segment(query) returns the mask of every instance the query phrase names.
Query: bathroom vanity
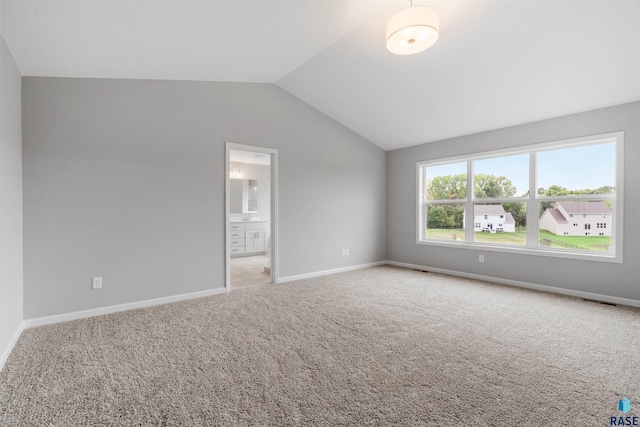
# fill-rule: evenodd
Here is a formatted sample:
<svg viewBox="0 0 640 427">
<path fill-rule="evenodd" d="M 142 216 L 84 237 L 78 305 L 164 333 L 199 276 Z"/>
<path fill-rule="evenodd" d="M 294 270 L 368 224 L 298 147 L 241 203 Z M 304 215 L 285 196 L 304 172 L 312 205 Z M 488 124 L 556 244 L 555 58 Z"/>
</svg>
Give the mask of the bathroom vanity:
<svg viewBox="0 0 640 427">
<path fill-rule="evenodd" d="M 265 254 L 267 249 L 267 221 L 252 220 L 244 221 L 232 220 L 230 224 L 230 239 L 231 256 L 250 255 Z"/>
</svg>

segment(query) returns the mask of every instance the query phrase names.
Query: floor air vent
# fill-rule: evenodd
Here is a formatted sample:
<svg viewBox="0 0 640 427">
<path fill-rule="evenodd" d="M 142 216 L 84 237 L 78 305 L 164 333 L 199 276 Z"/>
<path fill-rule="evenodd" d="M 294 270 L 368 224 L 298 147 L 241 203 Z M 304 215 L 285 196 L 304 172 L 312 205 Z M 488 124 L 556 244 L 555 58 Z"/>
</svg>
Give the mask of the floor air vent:
<svg viewBox="0 0 640 427">
<path fill-rule="evenodd" d="M 595 300 L 583 298 L 583 301 L 591 302 L 606 305 L 613 306 L 617 306 L 617 304 L 608 302 Z"/>
</svg>

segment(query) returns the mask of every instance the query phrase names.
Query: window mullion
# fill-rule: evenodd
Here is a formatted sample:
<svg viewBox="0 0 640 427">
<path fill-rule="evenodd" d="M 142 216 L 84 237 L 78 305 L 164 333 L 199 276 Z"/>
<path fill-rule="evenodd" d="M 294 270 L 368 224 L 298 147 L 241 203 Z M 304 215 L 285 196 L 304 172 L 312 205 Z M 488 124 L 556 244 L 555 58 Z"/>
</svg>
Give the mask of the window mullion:
<svg viewBox="0 0 640 427">
<path fill-rule="evenodd" d="M 416 225 L 418 237 L 418 242 L 426 238 L 426 226 L 424 226 L 426 218 L 426 203 L 427 199 L 425 195 L 425 187 L 424 183 L 425 177 L 425 170 L 426 166 L 417 164 L 417 180 L 416 185 L 418 193 L 418 197 L 416 213 Z"/>
<path fill-rule="evenodd" d="M 537 151 L 531 151 L 529 155 L 529 193 L 526 205 L 527 212 L 526 213 L 527 222 L 526 227 L 526 242 L 525 246 L 529 248 L 537 248 L 538 244 L 538 219 L 537 196 Z"/>
<path fill-rule="evenodd" d="M 474 196 L 473 163 L 470 159 L 467 162 L 467 187 L 466 192 L 465 213 L 466 211 L 464 222 L 465 220 L 465 241 L 468 243 L 472 243 L 474 240 L 474 209 L 473 204 Z"/>
</svg>

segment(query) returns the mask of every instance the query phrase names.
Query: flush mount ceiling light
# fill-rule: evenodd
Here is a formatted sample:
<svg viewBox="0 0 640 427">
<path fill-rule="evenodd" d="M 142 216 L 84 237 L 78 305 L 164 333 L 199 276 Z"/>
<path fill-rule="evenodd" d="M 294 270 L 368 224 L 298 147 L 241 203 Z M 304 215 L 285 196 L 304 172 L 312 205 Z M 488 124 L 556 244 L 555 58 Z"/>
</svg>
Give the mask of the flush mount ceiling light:
<svg viewBox="0 0 640 427">
<path fill-rule="evenodd" d="M 399 11 L 390 18 L 386 26 L 386 46 L 389 51 L 395 54 L 402 55 L 408 55 L 421 52 L 429 48 L 435 44 L 439 35 L 439 21 L 437 13 L 434 9 L 426 6 L 413 6 L 412 0 L 409 7 Z"/>
</svg>

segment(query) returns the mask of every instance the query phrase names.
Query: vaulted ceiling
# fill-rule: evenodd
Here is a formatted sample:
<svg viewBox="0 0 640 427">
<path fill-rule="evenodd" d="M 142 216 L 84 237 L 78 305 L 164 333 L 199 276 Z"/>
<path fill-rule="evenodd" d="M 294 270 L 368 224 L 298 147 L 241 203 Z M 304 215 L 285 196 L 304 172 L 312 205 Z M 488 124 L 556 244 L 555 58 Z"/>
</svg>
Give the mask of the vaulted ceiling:
<svg viewBox="0 0 640 427">
<path fill-rule="evenodd" d="M 640 0 L 415 0 L 435 8 L 440 16 L 440 38 L 434 47 L 414 56 L 395 56 L 384 49 L 385 20 L 410 3 L 400 0 L 0 0 L 0 30 L 23 76 L 35 76 L 264 82 L 276 84 L 386 150 L 634 101 L 640 99 Z"/>
</svg>

